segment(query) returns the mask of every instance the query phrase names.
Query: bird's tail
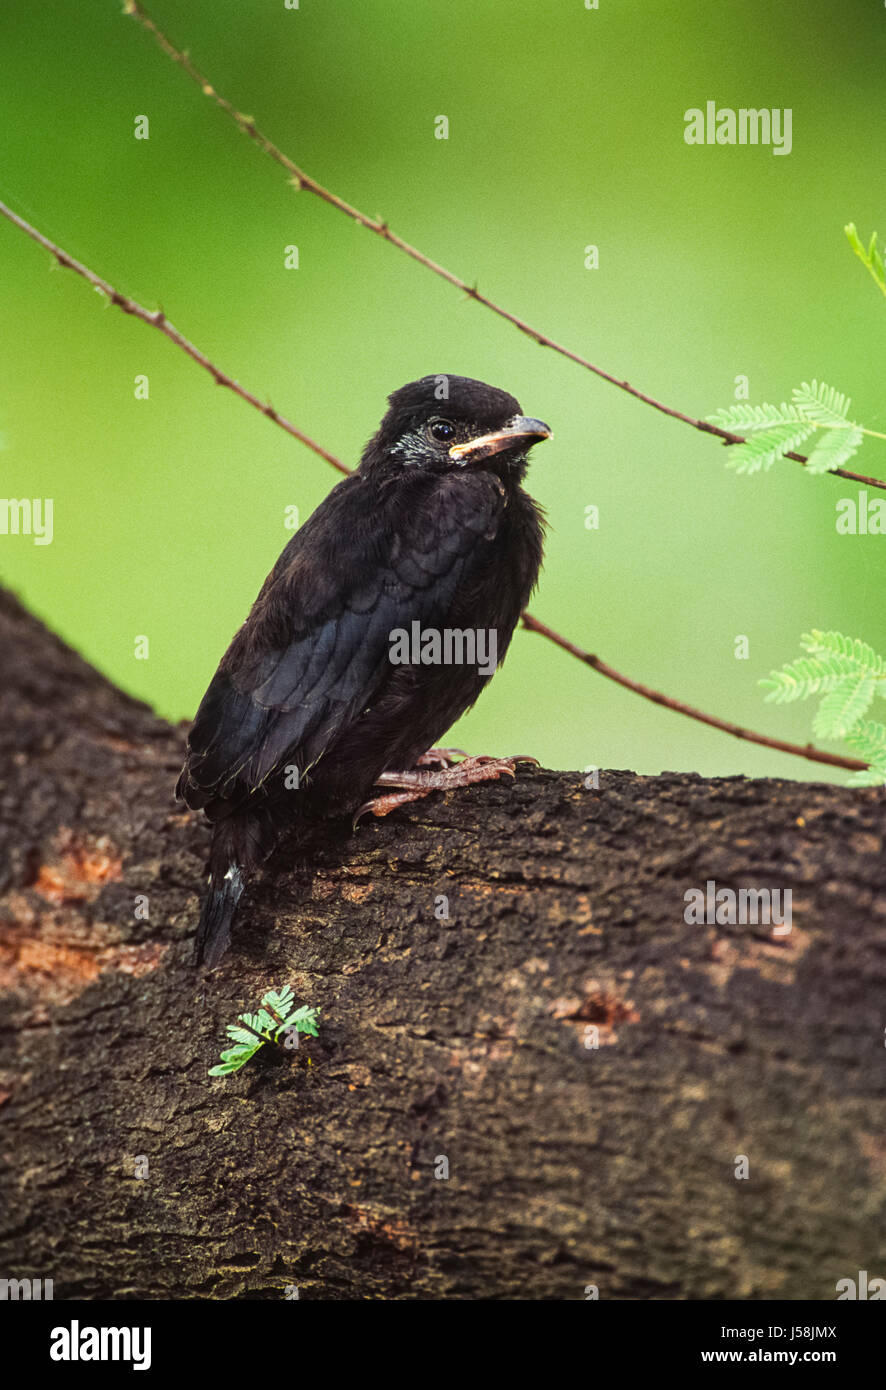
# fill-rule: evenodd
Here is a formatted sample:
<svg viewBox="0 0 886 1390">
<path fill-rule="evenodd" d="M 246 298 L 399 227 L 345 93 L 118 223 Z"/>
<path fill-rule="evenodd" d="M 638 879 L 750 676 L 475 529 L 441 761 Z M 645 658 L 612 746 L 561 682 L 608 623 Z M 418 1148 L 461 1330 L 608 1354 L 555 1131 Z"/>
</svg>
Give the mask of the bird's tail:
<svg viewBox="0 0 886 1390">
<path fill-rule="evenodd" d="M 274 848 L 277 836 L 275 824 L 265 809 L 245 813 L 232 813 L 214 824 L 208 891 L 203 904 L 195 940 L 195 964 L 215 968 L 230 945 L 232 922 L 248 879 Z"/>
<path fill-rule="evenodd" d="M 195 948 L 195 964 L 214 968 L 228 949 L 234 915 L 245 886 L 245 881 L 240 867 L 232 863 L 222 877 L 214 872 L 210 874 L 208 891 L 204 900 L 196 935 Z"/>
</svg>

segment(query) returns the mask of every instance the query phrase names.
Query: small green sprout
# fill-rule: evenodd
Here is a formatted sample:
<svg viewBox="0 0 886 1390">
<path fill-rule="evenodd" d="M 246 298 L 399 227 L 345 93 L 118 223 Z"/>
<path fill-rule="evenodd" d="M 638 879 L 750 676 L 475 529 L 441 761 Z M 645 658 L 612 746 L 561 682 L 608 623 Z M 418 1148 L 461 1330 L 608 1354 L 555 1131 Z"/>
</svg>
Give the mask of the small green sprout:
<svg viewBox="0 0 886 1390">
<path fill-rule="evenodd" d="M 209 1076 L 226 1075 L 241 1069 L 266 1042 L 285 1048 L 298 1048 L 298 1033 L 318 1036 L 318 1020 L 319 1009 L 303 1005 L 293 1011 L 294 993 L 288 985 L 279 990 L 269 990 L 264 994 L 258 1013 L 238 1015 L 238 1024 L 226 1026 L 227 1035 L 236 1044 L 221 1053 L 221 1063 L 209 1069 Z M 286 1034 L 285 1042 L 281 1042 L 281 1036 Z"/>
</svg>

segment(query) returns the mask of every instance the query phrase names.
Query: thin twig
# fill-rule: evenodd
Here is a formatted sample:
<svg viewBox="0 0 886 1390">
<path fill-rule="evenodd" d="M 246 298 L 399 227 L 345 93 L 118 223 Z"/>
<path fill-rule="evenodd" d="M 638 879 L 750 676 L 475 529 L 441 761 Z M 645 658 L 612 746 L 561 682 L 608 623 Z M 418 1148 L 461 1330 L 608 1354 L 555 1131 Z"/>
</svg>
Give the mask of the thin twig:
<svg viewBox="0 0 886 1390">
<path fill-rule="evenodd" d="M 210 374 L 218 385 L 228 388 L 325 460 L 344 474 L 351 472 L 341 461 L 279 413 L 270 403 L 265 403 L 219 368 L 173 326 L 160 309 L 152 312 L 118 291 L 110 284 L 48 239 L 4 204 L 0 202 L 0 213 L 53 255 L 60 266 L 72 269 L 94 287 L 107 296 L 109 302 L 160 331 Z"/>
<path fill-rule="evenodd" d="M 186 53 L 176 48 L 137 0 L 124 0 L 123 12 L 137 20 L 154 38 L 164 53 L 179 66 L 263 151 L 289 174 L 293 185 L 316 196 L 390 244 L 507 322 L 541 346 L 546 347 L 663 414 L 732 445 L 746 443 L 746 437 L 685 413 L 667 405 L 593 363 L 575 351 L 556 341 L 497 303 L 391 231 L 386 222 L 368 216 L 311 177 L 259 130 L 253 117 L 242 114 L 195 67 Z M 839 468 L 828 470 L 834 476 L 876 488 L 886 489 L 886 481 Z M 788 451 L 782 456 L 805 465 L 809 457 L 793 451 Z"/>
<path fill-rule="evenodd" d="M 646 699 L 743 740 L 779 751 L 800 756 L 812 761 L 853 770 L 863 770 L 870 765 L 861 760 L 823 751 L 810 744 L 800 746 L 759 734 L 741 726 L 710 715 L 625 676 L 594 655 L 586 651 L 535 618 L 528 611 L 522 614 L 522 624 L 528 630 L 541 634 L 600 674 Z"/>
<path fill-rule="evenodd" d="M 118 291 L 109 283 L 77 260 L 0 202 L 0 213 L 53 256 L 59 265 L 72 270 L 105 295 L 110 303 L 161 332 L 209 373 L 217 383 L 226 386 L 276 424 L 347 476 L 352 471 L 339 459 L 290 422 L 277 411 L 228 376 L 172 326 L 160 310 L 152 312 Z M 812 761 L 855 770 L 869 765 L 858 760 L 824 752 L 810 745 L 801 746 L 769 738 L 702 712 L 631 680 L 536 619 L 527 611 L 521 616 L 525 628 L 543 635 L 606 677 L 652 701 L 740 738 Z"/>
</svg>

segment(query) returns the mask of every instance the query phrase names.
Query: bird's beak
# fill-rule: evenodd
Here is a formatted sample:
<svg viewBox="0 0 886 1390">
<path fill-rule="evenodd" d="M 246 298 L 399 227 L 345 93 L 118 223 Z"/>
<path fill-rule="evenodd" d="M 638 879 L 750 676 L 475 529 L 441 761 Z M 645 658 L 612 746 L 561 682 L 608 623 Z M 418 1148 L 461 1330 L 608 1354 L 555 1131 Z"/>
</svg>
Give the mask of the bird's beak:
<svg viewBox="0 0 886 1390">
<path fill-rule="evenodd" d="M 501 430 L 454 445 L 449 451 L 449 457 L 458 463 L 463 464 L 484 459 L 502 451 L 518 446 L 530 447 L 534 443 L 550 437 L 552 432 L 547 424 L 538 419 L 517 415 Z"/>
</svg>

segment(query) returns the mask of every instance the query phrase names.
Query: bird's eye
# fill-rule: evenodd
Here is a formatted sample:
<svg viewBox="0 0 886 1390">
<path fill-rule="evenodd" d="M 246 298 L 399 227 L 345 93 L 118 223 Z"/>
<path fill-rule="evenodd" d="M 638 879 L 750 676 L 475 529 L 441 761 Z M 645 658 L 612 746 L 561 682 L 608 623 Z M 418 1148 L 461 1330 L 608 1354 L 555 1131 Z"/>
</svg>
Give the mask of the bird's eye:
<svg viewBox="0 0 886 1390">
<path fill-rule="evenodd" d="M 430 437 L 436 441 L 441 442 L 446 442 L 454 438 L 456 431 L 455 427 L 450 421 L 444 420 L 435 420 L 429 424 L 428 430 Z"/>
</svg>

